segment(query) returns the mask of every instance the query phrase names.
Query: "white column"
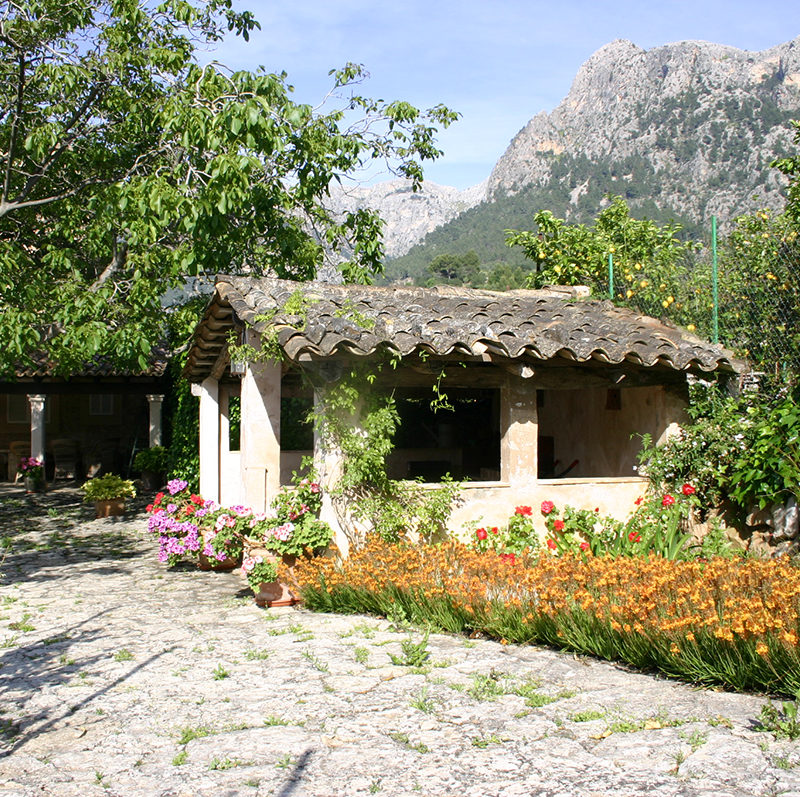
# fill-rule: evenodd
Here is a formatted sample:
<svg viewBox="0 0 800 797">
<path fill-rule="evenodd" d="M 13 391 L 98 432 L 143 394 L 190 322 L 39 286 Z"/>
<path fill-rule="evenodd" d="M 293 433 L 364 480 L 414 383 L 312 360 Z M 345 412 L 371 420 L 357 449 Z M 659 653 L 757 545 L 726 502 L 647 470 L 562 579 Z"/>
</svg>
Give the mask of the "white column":
<svg viewBox="0 0 800 797">
<path fill-rule="evenodd" d="M 151 448 L 162 444 L 162 407 L 164 395 L 158 394 L 148 394 L 146 397 L 148 401 L 149 411 L 149 445 Z"/>
<path fill-rule="evenodd" d="M 199 427 L 200 494 L 205 498 L 220 502 L 220 453 L 219 449 L 220 439 L 219 387 L 218 380 L 208 377 L 200 386 Z"/>
<path fill-rule="evenodd" d="M 28 398 L 30 406 L 31 416 L 30 430 L 31 442 L 31 457 L 44 462 L 45 450 L 45 408 L 46 396 L 42 394 L 29 394 Z"/>
<path fill-rule="evenodd" d="M 281 388 L 281 364 L 269 361 L 262 363 L 248 363 L 241 385 L 241 464 L 245 504 L 258 511 L 266 509 L 280 488 L 280 410 Z"/>
</svg>

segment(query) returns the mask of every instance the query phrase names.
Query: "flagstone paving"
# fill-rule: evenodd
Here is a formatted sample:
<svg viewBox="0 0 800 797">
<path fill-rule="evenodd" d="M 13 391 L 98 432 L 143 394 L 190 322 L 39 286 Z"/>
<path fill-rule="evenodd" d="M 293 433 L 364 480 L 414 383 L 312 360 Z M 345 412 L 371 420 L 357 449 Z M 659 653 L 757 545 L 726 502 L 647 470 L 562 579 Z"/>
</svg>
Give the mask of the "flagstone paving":
<svg viewBox="0 0 800 797">
<path fill-rule="evenodd" d="M 239 795 L 294 797 L 373 794 L 484 797 L 488 795 L 685 796 L 800 795 L 800 745 L 755 730 L 764 697 L 710 691 L 543 648 L 508 646 L 485 640 L 431 633 L 427 643 L 428 658 L 420 668 L 391 663 L 404 657 L 402 642 L 421 643 L 424 634 L 396 619 L 316 614 L 303 609 L 262 610 L 254 606 L 240 574 L 168 568 L 157 563 L 141 510 L 121 519 L 95 520 L 69 488 L 27 499 L 17 487 L 0 491 L 0 540 L 9 547 L 0 588 L 0 795 L 216 797 Z"/>
</svg>

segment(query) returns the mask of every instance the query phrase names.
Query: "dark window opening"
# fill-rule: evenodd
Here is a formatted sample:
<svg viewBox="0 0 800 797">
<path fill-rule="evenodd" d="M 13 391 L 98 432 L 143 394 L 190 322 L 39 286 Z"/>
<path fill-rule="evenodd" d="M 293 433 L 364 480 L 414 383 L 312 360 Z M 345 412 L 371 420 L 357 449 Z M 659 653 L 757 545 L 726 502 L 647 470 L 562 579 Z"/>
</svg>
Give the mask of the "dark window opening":
<svg viewBox="0 0 800 797">
<path fill-rule="evenodd" d="M 298 374 L 290 372 L 285 374 L 281 382 L 280 419 L 280 481 L 282 485 L 292 484 L 295 474 L 308 474 L 304 464 L 313 453 L 314 433 L 313 422 L 309 419 L 313 406 L 313 390 L 302 382 Z"/>
<path fill-rule="evenodd" d="M 229 442 L 229 451 L 239 451 L 241 447 L 241 398 L 239 394 L 231 394 L 228 398 L 228 420 Z"/>
<path fill-rule="evenodd" d="M 313 396 L 293 396 L 281 395 L 281 450 L 288 451 L 309 450 L 313 449 L 313 424 L 309 419 L 309 415 L 313 408 Z"/>
<path fill-rule="evenodd" d="M 430 390 L 398 390 L 394 393 L 399 422 L 394 441 L 394 450 L 388 459 L 387 468 L 389 477 L 437 482 L 447 474 L 458 480 L 475 481 L 495 481 L 500 479 L 500 391 L 495 389 L 470 389 L 454 388 L 446 390 L 447 402 L 452 409 L 442 408 L 434 409 L 431 405 L 432 394 Z"/>
</svg>

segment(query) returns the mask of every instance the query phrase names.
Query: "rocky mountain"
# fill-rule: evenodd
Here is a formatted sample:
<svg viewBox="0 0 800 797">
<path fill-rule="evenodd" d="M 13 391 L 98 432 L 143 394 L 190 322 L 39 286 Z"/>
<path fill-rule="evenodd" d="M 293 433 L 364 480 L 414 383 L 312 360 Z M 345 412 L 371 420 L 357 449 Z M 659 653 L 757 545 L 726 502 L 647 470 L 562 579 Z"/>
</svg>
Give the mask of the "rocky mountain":
<svg viewBox="0 0 800 797">
<path fill-rule="evenodd" d="M 338 212 L 368 207 L 378 210 L 385 223 L 384 243 L 387 257 L 396 257 L 403 254 L 433 230 L 451 220 L 486 198 L 486 181 L 477 186 L 461 191 L 453 187 L 441 186 L 427 180 L 419 191 L 414 192 L 409 181 L 398 179 L 369 186 L 359 186 L 348 188 L 338 185 L 331 188 L 331 209 Z"/>
<path fill-rule="evenodd" d="M 444 223 L 433 212 L 427 222 L 437 228 L 392 267 L 395 279 L 412 274 L 438 254 L 476 250 L 484 263 L 506 261 L 519 257 L 503 246 L 505 228 L 529 227 L 533 212 L 545 208 L 576 222 L 595 218 L 608 192 L 624 196 L 636 214 L 660 221 L 675 219 L 698 235 L 714 213 L 722 224 L 759 207 L 782 207 L 783 176 L 769 166 L 772 159 L 793 151 L 791 120 L 800 118 L 800 37 L 759 53 L 700 41 L 679 42 L 645 50 L 628 41 L 618 40 L 602 47 L 582 65 L 566 98 L 550 113 L 538 113 L 515 137 L 487 180 L 485 198 Z M 415 237 L 410 229 L 423 230 L 426 226 L 419 218 L 420 200 L 393 205 L 388 231 L 394 253 Z M 396 237 L 398 228 L 405 230 L 402 245 Z"/>
<path fill-rule="evenodd" d="M 705 42 L 687 41 L 644 50 L 629 41 L 617 40 L 601 48 L 581 67 L 565 100 L 551 113 L 538 113 L 515 137 L 489 177 L 488 197 L 517 192 L 526 185 L 547 185 L 557 178 L 570 189 L 570 203 L 577 206 L 593 180 L 605 178 L 633 201 L 650 197 L 656 206 L 700 221 L 714 214 L 726 219 L 759 205 L 777 205 L 781 178 L 768 164 L 791 140 L 787 121 L 800 113 L 800 37 L 792 41 L 758 53 Z"/>
</svg>

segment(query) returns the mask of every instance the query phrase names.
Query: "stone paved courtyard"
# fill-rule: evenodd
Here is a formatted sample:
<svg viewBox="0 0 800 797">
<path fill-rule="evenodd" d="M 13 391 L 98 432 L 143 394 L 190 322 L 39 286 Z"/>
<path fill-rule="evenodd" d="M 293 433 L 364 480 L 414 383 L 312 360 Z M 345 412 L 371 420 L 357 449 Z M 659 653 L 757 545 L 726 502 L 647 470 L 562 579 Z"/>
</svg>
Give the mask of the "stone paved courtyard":
<svg viewBox="0 0 800 797">
<path fill-rule="evenodd" d="M 142 503 L 124 519 L 96 520 L 70 488 L 28 498 L 19 487 L 0 490 L 0 538 L 8 549 L 0 591 L 0 795 L 142 795 L 320 797 L 364 794 L 475 797 L 490 795 L 685 796 L 800 795 L 800 745 L 754 729 L 765 697 L 709 691 L 542 648 L 506 646 L 486 640 L 431 634 L 423 667 L 393 664 L 389 654 L 402 658 L 402 642 L 423 640 L 422 631 L 407 628 L 402 620 L 315 614 L 303 609 L 258 610 L 240 575 L 167 568 L 155 560 L 156 543 L 146 535 Z"/>
</svg>

